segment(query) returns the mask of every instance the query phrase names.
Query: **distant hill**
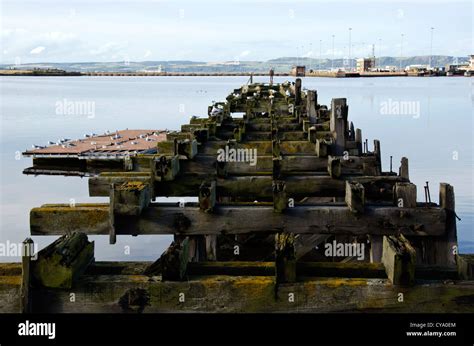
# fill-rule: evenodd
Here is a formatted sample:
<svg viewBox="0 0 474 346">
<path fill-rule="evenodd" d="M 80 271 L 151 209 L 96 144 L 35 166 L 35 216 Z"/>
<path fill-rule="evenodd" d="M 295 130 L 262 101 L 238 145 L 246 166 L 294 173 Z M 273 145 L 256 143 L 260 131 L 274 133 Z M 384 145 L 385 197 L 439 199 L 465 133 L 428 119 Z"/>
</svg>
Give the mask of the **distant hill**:
<svg viewBox="0 0 474 346">
<path fill-rule="evenodd" d="M 67 71 L 90 72 L 120 72 L 155 71 L 202 73 L 237 72 L 266 72 L 271 68 L 280 73 L 288 72 L 294 64 L 304 65 L 309 69 L 327 69 L 346 66 L 350 63 L 341 59 L 319 59 L 295 57 L 282 57 L 266 61 L 214 62 L 186 61 L 147 61 L 137 62 L 133 61 L 127 62 L 90 62 L 68 63 L 44 63 L 15 65 L 11 64 L 1 64 L 0 69 L 7 69 L 14 68 L 27 70 L 35 68 L 48 69 L 59 69 Z M 468 61 L 468 57 L 438 56 L 432 56 L 432 65 L 436 67 L 454 63 L 454 62 L 463 63 Z M 429 56 L 413 56 L 409 57 L 403 57 L 401 61 L 402 66 L 418 64 L 428 64 L 429 60 Z M 400 64 L 400 58 L 396 57 L 382 57 L 376 60 L 377 66 L 399 66 Z M 356 66 L 355 59 L 352 59 L 352 67 Z"/>
</svg>

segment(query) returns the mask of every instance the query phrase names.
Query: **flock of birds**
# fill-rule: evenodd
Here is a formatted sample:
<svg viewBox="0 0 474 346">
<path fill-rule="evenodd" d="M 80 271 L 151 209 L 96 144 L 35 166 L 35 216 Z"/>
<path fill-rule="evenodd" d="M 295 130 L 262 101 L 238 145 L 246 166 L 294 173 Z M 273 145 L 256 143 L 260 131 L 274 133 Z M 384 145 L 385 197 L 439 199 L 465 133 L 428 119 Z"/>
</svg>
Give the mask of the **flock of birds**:
<svg viewBox="0 0 474 346">
<path fill-rule="evenodd" d="M 62 138 L 55 141 L 57 142 L 52 141 L 48 141 L 47 145 L 37 145 L 33 144 L 32 147 L 34 149 L 43 149 L 53 145 L 62 146 L 63 148 L 67 147 L 71 147 L 75 146 L 75 144 L 70 142 L 72 141 L 72 140 L 68 138 Z M 148 134 L 142 134 L 138 137 L 146 140 L 144 141 L 155 141 L 155 139 L 149 137 Z M 120 135 L 118 130 L 116 130 L 114 135 L 109 138 L 112 140 L 116 140 L 122 138 L 122 136 Z M 92 138 L 97 136 L 99 135 L 95 133 L 92 133 L 88 134 L 84 134 L 83 137 L 86 138 Z M 109 135 L 113 133 L 108 130 L 104 131 L 104 135 Z M 132 144 L 138 144 L 138 142 L 133 141 Z M 154 133 L 155 136 L 158 133 Z"/>
</svg>

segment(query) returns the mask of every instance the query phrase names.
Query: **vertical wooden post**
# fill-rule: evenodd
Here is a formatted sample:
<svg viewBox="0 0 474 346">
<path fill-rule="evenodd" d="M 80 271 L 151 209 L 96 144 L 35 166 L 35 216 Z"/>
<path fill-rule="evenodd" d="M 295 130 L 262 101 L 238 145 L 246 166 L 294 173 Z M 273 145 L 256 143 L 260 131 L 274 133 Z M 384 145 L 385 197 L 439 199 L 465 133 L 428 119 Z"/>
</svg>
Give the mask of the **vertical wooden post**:
<svg viewBox="0 0 474 346">
<path fill-rule="evenodd" d="M 378 175 L 380 175 L 382 171 L 381 154 L 380 140 L 374 140 L 374 154 L 376 158 Z"/>
<path fill-rule="evenodd" d="M 302 82 L 300 78 L 297 78 L 295 82 L 295 106 L 299 106 L 301 102 L 301 92 Z"/>
<path fill-rule="evenodd" d="M 363 185 L 357 182 L 350 182 L 346 180 L 345 195 L 345 201 L 351 212 L 355 214 L 359 214 L 364 212 L 365 204 L 365 194 Z"/>
<path fill-rule="evenodd" d="M 317 136 L 317 130 L 315 126 L 310 126 L 308 130 L 308 141 L 310 141 L 312 143 L 316 143 L 317 139 L 316 134 Z"/>
<path fill-rule="evenodd" d="M 31 259 L 33 248 L 34 243 L 31 238 L 27 238 L 23 243 L 22 250 L 23 248 L 22 259 L 22 272 L 21 295 L 21 303 L 20 301 L 21 309 L 21 313 L 31 313 L 32 311 L 31 292 L 30 288 L 31 284 L 32 271 L 31 264 Z"/>
<path fill-rule="evenodd" d="M 293 233 L 278 233 L 275 237 L 275 256 L 276 282 L 277 284 L 284 283 L 292 283 L 296 281 L 296 264 L 295 245 L 294 247 L 295 239 Z"/>
<path fill-rule="evenodd" d="M 389 280 L 395 285 L 412 285 L 415 281 L 416 252 L 409 242 L 402 234 L 398 236 L 383 236 L 383 249 L 382 262 L 384 265 Z"/>
<path fill-rule="evenodd" d="M 286 209 L 287 205 L 287 201 L 286 186 L 285 181 L 279 180 L 273 180 L 272 186 L 273 192 L 273 206 L 274 212 L 279 213 L 281 213 Z"/>
<path fill-rule="evenodd" d="M 362 133 L 361 129 L 357 128 L 355 131 L 355 142 L 357 143 L 357 147 L 358 153 L 360 156 L 362 153 Z"/>
<path fill-rule="evenodd" d="M 309 122 L 312 124 L 316 123 L 317 117 L 316 105 L 317 103 L 317 94 L 315 90 L 308 90 L 307 93 L 307 106 L 306 104 L 307 117 L 309 118 Z"/>
<path fill-rule="evenodd" d="M 400 207 L 407 208 L 416 208 L 416 195 L 417 197 L 416 189 L 416 185 L 411 183 L 396 183 L 394 188 L 395 204 Z"/>
<path fill-rule="evenodd" d="M 116 242 L 116 238 L 115 219 L 115 212 L 114 208 L 115 202 L 115 185 L 113 182 L 111 185 L 110 192 L 109 213 L 109 244 L 115 244 Z"/>
<path fill-rule="evenodd" d="M 440 207 L 446 210 L 446 234 L 440 237 L 441 239 L 436 241 L 435 245 L 437 248 L 437 255 L 436 264 L 445 265 L 456 265 L 456 261 L 455 256 L 457 252 L 457 232 L 455 208 L 455 198 L 454 189 L 452 185 L 445 183 L 440 183 L 439 194 L 439 199 Z"/>
<path fill-rule="evenodd" d="M 399 169 L 399 176 L 407 180 L 409 180 L 409 171 L 408 158 L 404 157 L 402 157 L 401 160 L 401 165 Z"/>
<path fill-rule="evenodd" d="M 184 239 L 180 240 L 175 237 L 175 239 L 165 252 L 164 252 L 160 258 L 162 269 L 162 281 L 182 281 L 185 277 L 187 266 L 189 259 L 189 238 L 185 237 Z"/>
<path fill-rule="evenodd" d="M 328 164 L 328 171 L 329 175 L 333 178 L 339 178 L 341 175 L 342 170 L 341 169 L 341 162 L 339 158 L 335 157 L 329 155 L 328 158 L 327 162 Z"/>
<path fill-rule="evenodd" d="M 199 190 L 199 203 L 200 209 L 204 211 L 205 212 L 212 212 L 215 206 L 216 202 L 216 181 L 212 180 L 214 181 L 207 182 L 207 181 L 202 183 Z"/>
<path fill-rule="evenodd" d="M 332 99 L 331 105 L 330 122 L 330 131 L 332 132 L 335 139 L 333 153 L 336 155 L 342 155 L 345 149 L 345 145 L 347 129 L 347 117 L 348 109 L 345 98 L 340 98 L 336 99 Z"/>
<path fill-rule="evenodd" d="M 217 259 L 217 235 L 205 235 L 206 256 L 206 260 L 209 261 L 216 261 Z"/>
<path fill-rule="evenodd" d="M 382 236 L 378 235 L 371 235 L 369 236 L 370 242 L 370 262 L 373 263 L 380 263 L 382 259 L 383 247 L 383 240 Z"/>
<path fill-rule="evenodd" d="M 323 139 L 316 139 L 316 145 L 315 150 L 317 158 L 318 157 L 327 157 L 327 145 L 325 140 Z"/>
</svg>

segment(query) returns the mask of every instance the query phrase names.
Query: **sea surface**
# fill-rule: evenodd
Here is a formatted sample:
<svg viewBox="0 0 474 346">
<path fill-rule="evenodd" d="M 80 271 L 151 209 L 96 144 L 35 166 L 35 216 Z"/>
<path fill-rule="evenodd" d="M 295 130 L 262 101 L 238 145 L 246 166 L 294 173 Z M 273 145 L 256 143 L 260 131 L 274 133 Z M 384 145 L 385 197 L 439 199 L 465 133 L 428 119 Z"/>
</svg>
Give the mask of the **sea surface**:
<svg viewBox="0 0 474 346">
<path fill-rule="evenodd" d="M 22 174 L 23 169 L 31 166 L 31 158 L 22 157 L 20 153 L 34 145 L 44 145 L 49 141 L 56 141 L 60 138 L 81 138 L 85 133 L 111 131 L 122 129 L 177 129 L 193 115 L 206 116 L 210 102 L 224 100 L 228 93 L 246 83 L 248 77 L 0 77 L 0 244 L 19 243 L 29 236 L 29 212 L 31 208 L 48 203 L 60 203 L 107 202 L 106 198 L 89 198 L 86 178 L 53 176 L 27 176 Z M 459 77 L 392 77 L 385 78 L 330 79 L 326 78 L 303 78 L 303 88 L 318 90 L 318 103 L 330 105 L 331 98 L 346 97 L 349 105 L 349 118 L 369 141 L 369 150 L 373 148 L 373 139 L 380 139 L 384 171 L 390 170 L 390 156 L 393 156 L 393 171 L 398 170 L 401 156 L 409 157 L 410 178 L 418 187 L 418 201 L 424 201 L 424 185 L 428 180 L 432 200 L 438 202 L 439 182 L 448 182 L 454 186 L 456 197 L 456 213 L 462 219 L 458 223 L 458 239 L 461 253 L 474 253 L 473 107 L 474 103 L 473 78 Z M 92 236 L 96 247 L 95 256 L 97 260 L 156 260 L 171 241 L 171 236 L 118 236 L 116 245 L 108 245 L 108 236 Z M 85 109 L 76 108 L 76 113 L 70 114 L 60 107 L 71 103 L 88 105 Z M 41 248 L 53 241 L 55 237 L 32 237 Z M 15 257 L 0 257 L 3 262 L 20 260 Z M 268 82 L 266 77 L 258 77 L 254 81 Z M 279 82 L 288 78 L 275 78 Z"/>
</svg>

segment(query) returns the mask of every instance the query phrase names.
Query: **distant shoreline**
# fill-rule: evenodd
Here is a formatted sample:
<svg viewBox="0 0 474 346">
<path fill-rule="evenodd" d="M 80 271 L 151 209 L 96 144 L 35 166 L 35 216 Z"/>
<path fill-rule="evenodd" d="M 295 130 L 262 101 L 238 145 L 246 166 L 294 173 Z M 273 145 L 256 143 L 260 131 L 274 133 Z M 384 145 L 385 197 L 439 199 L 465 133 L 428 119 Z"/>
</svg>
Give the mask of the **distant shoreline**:
<svg viewBox="0 0 474 346">
<path fill-rule="evenodd" d="M 55 76 L 59 77 L 70 76 L 92 76 L 131 77 L 175 77 L 179 76 L 190 77 L 222 77 L 231 76 L 235 77 L 239 76 L 246 77 L 268 77 L 269 73 L 258 72 L 254 73 L 248 72 L 218 72 L 214 73 L 204 72 L 203 73 L 197 72 L 79 72 L 57 71 L 13 70 L 0 70 L 0 76 L 31 76 L 36 77 Z M 335 78 L 362 78 L 385 77 L 439 77 L 446 76 L 446 74 L 441 75 L 401 72 L 375 72 L 361 73 L 338 71 L 316 71 L 309 72 L 304 75 L 297 76 L 291 73 L 275 73 L 274 77 L 312 77 Z M 455 77 L 464 76 L 461 74 L 456 74 L 452 75 L 448 75 L 448 77 Z M 474 74 L 469 76 L 474 76 Z"/>
</svg>

